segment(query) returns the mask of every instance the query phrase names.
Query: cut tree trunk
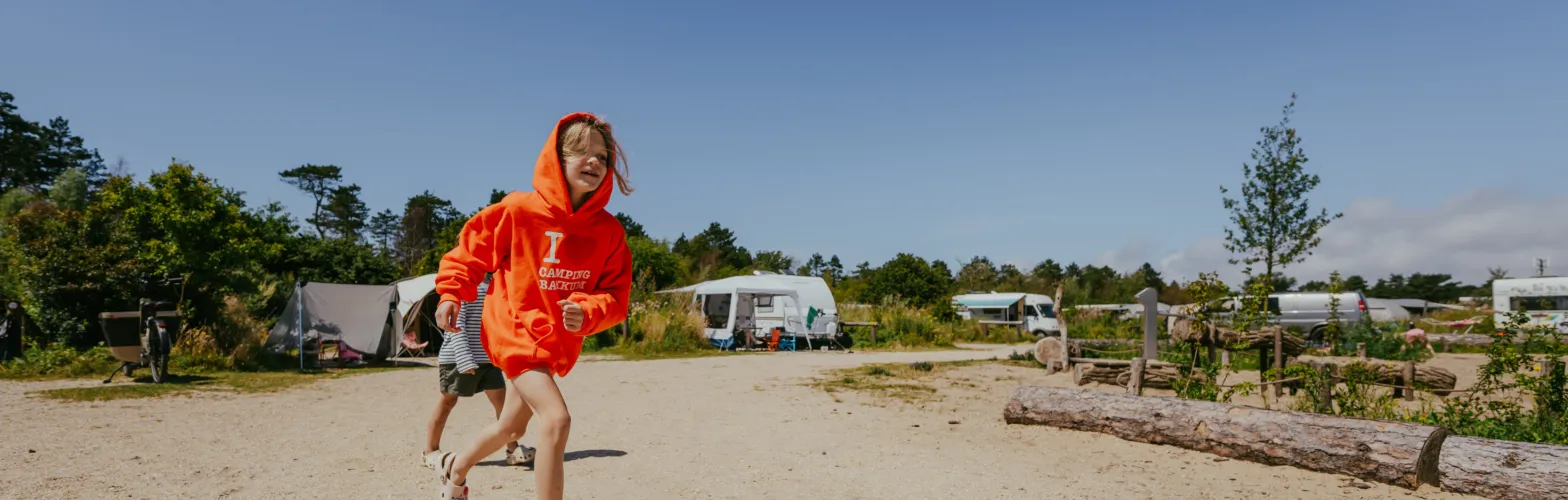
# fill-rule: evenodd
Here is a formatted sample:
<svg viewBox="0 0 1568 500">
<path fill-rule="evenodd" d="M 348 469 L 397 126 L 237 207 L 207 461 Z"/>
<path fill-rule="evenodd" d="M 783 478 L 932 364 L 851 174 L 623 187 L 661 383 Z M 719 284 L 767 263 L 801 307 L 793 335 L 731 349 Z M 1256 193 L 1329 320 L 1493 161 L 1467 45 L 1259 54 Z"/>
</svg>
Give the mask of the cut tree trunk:
<svg viewBox="0 0 1568 500">
<path fill-rule="evenodd" d="M 1472 347 L 1482 347 L 1489 346 L 1496 337 L 1492 335 L 1476 334 L 1433 334 L 1429 333 L 1426 336 L 1429 343 L 1435 345 L 1463 346 Z M 1512 343 L 1524 343 L 1526 339 L 1522 336 L 1515 336 Z"/>
<path fill-rule="evenodd" d="M 1502 500 L 1568 499 L 1568 447 L 1465 437 L 1451 437 L 1444 443 L 1439 462 L 1440 485 L 1444 490 Z"/>
<path fill-rule="evenodd" d="M 1275 325 L 1257 330 L 1244 332 L 1220 327 L 1201 327 L 1196 321 L 1188 319 L 1177 319 L 1170 330 L 1170 336 L 1173 340 L 1185 342 L 1195 342 L 1200 345 L 1242 350 L 1252 350 L 1264 347 L 1273 348 L 1275 331 L 1283 329 Z M 1298 357 L 1305 351 L 1305 342 L 1298 336 L 1287 332 L 1282 335 L 1283 353 L 1285 357 Z"/>
<path fill-rule="evenodd" d="M 1304 356 L 1288 364 L 1312 366 L 1323 364 L 1335 365 L 1335 376 L 1343 376 L 1345 366 L 1357 363 L 1364 363 L 1377 372 L 1375 382 L 1393 385 L 1409 385 L 1397 383 L 1403 378 L 1406 363 L 1380 360 L 1364 360 L 1349 358 L 1339 358 Z M 1425 387 L 1438 396 L 1447 397 L 1455 387 L 1458 379 L 1452 371 L 1437 367 L 1417 365 L 1415 371 L 1415 382 L 1417 387 Z"/>
<path fill-rule="evenodd" d="M 1133 397 L 1121 394 L 1073 389 L 1026 386 L 1016 389 L 1003 414 L 1008 424 L 1042 425 L 1075 430 L 1106 433 L 1131 441 L 1174 446 L 1271 465 L 1288 465 L 1315 471 L 1348 475 L 1363 479 L 1414 489 L 1423 484 L 1438 484 L 1438 456 L 1448 432 L 1442 428 L 1397 422 L 1358 419 L 1299 412 L 1273 411 L 1220 403 L 1169 398 Z"/>
<path fill-rule="evenodd" d="M 1091 383 L 1097 383 L 1125 387 L 1129 384 L 1132 370 L 1130 361 L 1127 366 L 1109 366 L 1084 363 L 1073 364 L 1074 383 L 1081 386 Z M 1142 388 L 1169 389 L 1174 388 L 1174 382 L 1181 374 L 1173 367 L 1157 366 L 1151 363 L 1145 367 Z"/>
</svg>

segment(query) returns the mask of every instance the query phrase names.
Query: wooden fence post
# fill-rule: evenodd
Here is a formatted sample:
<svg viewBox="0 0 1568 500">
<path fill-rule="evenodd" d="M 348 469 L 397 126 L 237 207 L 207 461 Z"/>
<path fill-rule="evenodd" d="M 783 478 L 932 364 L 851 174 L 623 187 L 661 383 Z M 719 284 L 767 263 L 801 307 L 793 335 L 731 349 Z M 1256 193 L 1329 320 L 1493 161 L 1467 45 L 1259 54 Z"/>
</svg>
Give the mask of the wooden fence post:
<svg viewBox="0 0 1568 500">
<path fill-rule="evenodd" d="M 1146 359 L 1141 357 L 1132 359 L 1128 389 L 1128 395 L 1141 396 L 1142 388 L 1142 380 L 1145 371 Z"/>
<path fill-rule="evenodd" d="M 1285 366 L 1283 358 L 1283 328 L 1274 331 L 1273 353 L 1274 357 L 1274 367 L 1281 370 L 1279 379 L 1285 378 L 1284 371 Z M 1274 388 L 1275 398 L 1283 396 L 1283 384 L 1275 384 Z"/>
<path fill-rule="evenodd" d="M 1231 365 L 1231 351 L 1227 349 L 1222 351 L 1221 352 L 1221 364 L 1224 369 L 1229 369 Z"/>
<path fill-rule="evenodd" d="M 1405 373 L 1402 377 L 1406 381 L 1400 382 L 1400 386 L 1411 387 L 1416 387 L 1416 361 L 1405 361 Z M 1405 389 L 1405 401 L 1412 401 L 1416 400 L 1416 389 Z"/>
</svg>

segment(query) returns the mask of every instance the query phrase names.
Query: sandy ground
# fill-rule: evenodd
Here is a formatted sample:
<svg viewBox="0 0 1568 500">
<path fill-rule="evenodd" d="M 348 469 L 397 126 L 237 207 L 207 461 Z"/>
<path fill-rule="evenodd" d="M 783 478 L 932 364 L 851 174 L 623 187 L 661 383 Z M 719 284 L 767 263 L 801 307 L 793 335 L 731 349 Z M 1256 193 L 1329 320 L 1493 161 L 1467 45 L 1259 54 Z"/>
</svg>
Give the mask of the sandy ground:
<svg viewBox="0 0 1568 500">
<path fill-rule="evenodd" d="M 1027 347 L 972 346 L 972 350 L 911 353 L 787 353 L 636 362 L 596 361 L 582 363 L 561 383 L 574 417 L 566 474 L 568 498 L 684 499 L 1135 498 L 1187 499 L 1466 498 L 1429 489 L 1414 492 L 1377 484 L 1366 490 L 1348 487 L 1345 477 L 1237 461 L 1216 462 L 1214 456 L 1171 447 L 1137 444 L 1102 435 L 1002 423 L 1001 413 L 1011 390 L 1021 384 L 1070 384 L 1065 374 L 1045 378 L 1044 371 L 985 363 L 949 371 L 936 384 L 941 401 L 916 405 L 857 393 L 828 393 L 806 384 L 827 370 L 875 362 L 939 361 L 1002 356 Z M 62 403 L 26 396 L 26 391 L 98 382 L 0 383 L 0 498 L 436 498 L 435 473 L 418 464 L 423 428 L 438 386 L 434 367 L 347 377 L 281 393 L 254 395 L 211 394 L 101 403 Z M 533 498 L 532 471 L 503 465 L 500 452 L 472 471 L 473 498 Z M 454 449 L 495 417 L 486 401 L 478 398 L 461 401 L 449 422 L 445 447 Z"/>
</svg>

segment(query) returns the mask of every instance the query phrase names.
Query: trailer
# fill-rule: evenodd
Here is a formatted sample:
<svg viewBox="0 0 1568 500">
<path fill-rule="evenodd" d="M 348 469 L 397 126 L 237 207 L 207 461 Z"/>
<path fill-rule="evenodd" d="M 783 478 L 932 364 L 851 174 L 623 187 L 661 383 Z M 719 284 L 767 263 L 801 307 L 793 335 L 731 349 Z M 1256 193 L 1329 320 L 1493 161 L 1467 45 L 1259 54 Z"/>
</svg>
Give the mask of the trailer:
<svg viewBox="0 0 1568 500">
<path fill-rule="evenodd" d="M 766 343 L 776 328 L 801 348 L 810 348 L 833 343 L 840 334 L 836 302 L 825 281 L 819 277 L 782 275 L 760 271 L 752 275 L 737 276 L 664 291 L 659 293 L 692 293 L 694 302 L 699 306 L 705 321 L 704 335 L 712 343 L 721 349 L 761 342 Z"/>
<path fill-rule="evenodd" d="M 1054 312 L 1054 302 L 1052 298 L 1043 294 L 989 292 L 965 294 L 952 297 L 952 303 L 959 316 L 967 320 L 975 320 L 1003 324 L 1016 324 L 1021 321 L 1025 330 L 1037 336 L 1059 335 L 1060 327 Z"/>
<path fill-rule="evenodd" d="M 1526 312 L 1530 316 L 1529 326 L 1538 326 L 1547 325 L 1554 326 L 1558 332 L 1568 334 L 1568 277 L 1533 277 L 1535 278 L 1499 279 L 1493 282 L 1493 307 L 1495 312 L 1494 321 L 1500 328 L 1511 320 L 1512 313 L 1519 311 Z"/>
</svg>

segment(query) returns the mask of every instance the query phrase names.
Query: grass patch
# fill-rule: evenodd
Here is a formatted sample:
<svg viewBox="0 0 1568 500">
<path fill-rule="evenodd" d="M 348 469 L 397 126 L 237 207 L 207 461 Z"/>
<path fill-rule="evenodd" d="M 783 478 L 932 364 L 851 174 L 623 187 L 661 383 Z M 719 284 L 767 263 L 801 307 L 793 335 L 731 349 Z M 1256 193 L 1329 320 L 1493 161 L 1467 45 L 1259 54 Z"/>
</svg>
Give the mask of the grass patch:
<svg viewBox="0 0 1568 500">
<path fill-rule="evenodd" d="M 154 398 L 174 394 L 187 393 L 195 389 L 190 386 L 167 384 L 135 384 L 127 385 L 96 387 L 68 388 L 37 391 L 28 393 L 47 399 L 62 401 L 85 402 L 93 402 L 132 399 Z"/>
<path fill-rule="evenodd" d="M 173 375 L 163 383 L 152 383 L 149 377 L 144 376 L 136 379 L 136 383 L 128 384 L 42 390 L 27 393 L 43 398 L 60 401 L 89 402 L 151 398 L 173 395 L 186 395 L 197 392 L 221 392 L 247 394 L 278 392 L 323 380 L 343 378 L 348 376 L 384 372 L 405 368 L 388 366 L 299 372 L 221 372 L 204 375 Z"/>
<path fill-rule="evenodd" d="M 750 354 L 752 352 L 742 351 L 732 352 L 711 348 L 692 350 L 673 350 L 675 351 L 627 348 L 620 346 L 596 350 L 593 354 L 605 354 L 618 356 L 627 361 L 636 361 L 670 359 L 699 358 L 722 356 Z"/>
</svg>

